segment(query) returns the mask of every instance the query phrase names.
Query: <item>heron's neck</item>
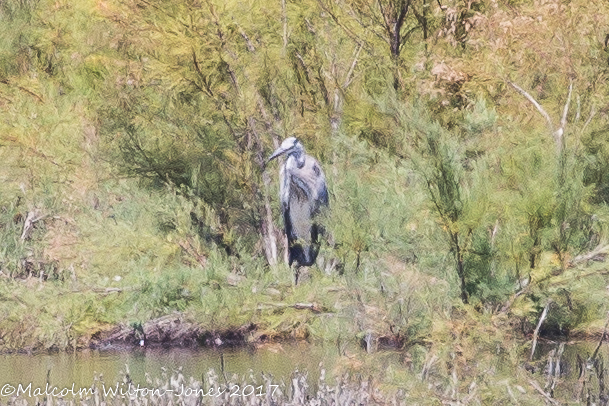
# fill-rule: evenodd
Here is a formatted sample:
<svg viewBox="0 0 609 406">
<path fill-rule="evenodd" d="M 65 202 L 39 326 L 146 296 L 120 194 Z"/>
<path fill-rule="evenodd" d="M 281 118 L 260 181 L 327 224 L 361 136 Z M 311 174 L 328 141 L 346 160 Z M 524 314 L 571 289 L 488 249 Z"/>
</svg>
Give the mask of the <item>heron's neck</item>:
<svg viewBox="0 0 609 406">
<path fill-rule="evenodd" d="M 302 168 L 304 166 L 305 162 L 305 155 L 303 151 L 295 151 L 290 155 L 293 156 L 295 161 L 298 168 Z"/>
</svg>

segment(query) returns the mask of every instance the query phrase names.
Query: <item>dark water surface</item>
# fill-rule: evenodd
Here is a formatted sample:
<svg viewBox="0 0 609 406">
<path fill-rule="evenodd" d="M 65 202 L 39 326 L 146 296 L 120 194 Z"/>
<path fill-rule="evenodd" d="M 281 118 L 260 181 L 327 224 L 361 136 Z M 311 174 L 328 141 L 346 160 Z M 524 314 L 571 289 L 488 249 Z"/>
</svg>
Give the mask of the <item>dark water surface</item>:
<svg viewBox="0 0 609 406">
<path fill-rule="evenodd" d="M 7 384 L 26 386 L 31 383 L 33 387 L 45 387 L 48 375 L 50 384 L 59 388 L 72 386 L 76 388 L 91 387 L 95 376 L 102 374 L 105 383 L 111 385 L 121 381 L 127 369 L 134 384 L 146 384 L 146 373 L 153 379 L 162 377 L 164 369 L 170 375 L 181 367 L 184 377 L 193 377 L 200 380 L 213 368 L 218 374 L 223 370 L 229 378 L 234 374 L 248 377 L 251 370 L 256 375 L 262 372 L 273 375 L 276 380 L 287 380 L 295 369 L 309 372 L 309 376 L 316 380 L 319 374 L 321 361 L 329 368 L 336 357 L 337 349 L 303 343 L 299 344 L 274 344 L 256 349 L 252 348 L 224 350 L 194 349 L 159 349 L 87 350 L 71 353 L 60 353 L 31 355 L 23 354 L 10 354 L 0 355 L 0 387 Z"/>
<path fill-rule="evenodd" d="M 45 389 L 47 378 L 51 387 L 64 388 L 87 388 L 94 384 L 94 379 L 102 374 L 105 385 L 110 386 L 121 383 L 127 371 L 133 384 L 145 386 L 159 378 L 163 382 L 180 368 L 184 377 L 206 382 L 208 372 L 213 369 L 218 375 L 223 372 L 230 382 L 234 374 L 246 381 L 252 372 L 255 378 L 262 373 L 273 376 L 273 381 L 279 384 L 283 381 L 288 383 L 295 370 L 306 371 L 312 383 L 318 381 L 321 365 L 330 372 L 339 360 L 336 347 L 315 345 L 304 343 L 283 343 L 258 347 L 219 350 L 203 349 L 160 349 L 136 348 L 105 350 L 88 350 L 71 353 L 60 353 L 30 355 L 24 354 L 10 354 L 0 355 L 0 390 L 7 385 Z M 601 398 L 609 395 L 604 388 L 604 376 L 609 376 L 609 343 L 602 343 L 597 358 L 599 362 L 587 366 L 584 378 L 586 384 L 582 387 L 580 360 L 590 358 L 599 342 L 566 343 L 560 361 L 560 371 L 556 379 L 555 393 L 559 399 Z M 548 390 L 553 381 L 549 373 L 549 356 L 552 350 L 558 350 L 560 343 L 544 342 L 539 345 L 534 362 L 528 364 L 534 369 L 533 376 L 541 386 Z M 370 354 L 356 350 L 351 355 L 356 358 L 372 357 L 386 361 L 387 365 L 400 364 L 398 352 L 385 352 Z M 527 364 L 524 357 L 522 365 Z"/>
</svg>

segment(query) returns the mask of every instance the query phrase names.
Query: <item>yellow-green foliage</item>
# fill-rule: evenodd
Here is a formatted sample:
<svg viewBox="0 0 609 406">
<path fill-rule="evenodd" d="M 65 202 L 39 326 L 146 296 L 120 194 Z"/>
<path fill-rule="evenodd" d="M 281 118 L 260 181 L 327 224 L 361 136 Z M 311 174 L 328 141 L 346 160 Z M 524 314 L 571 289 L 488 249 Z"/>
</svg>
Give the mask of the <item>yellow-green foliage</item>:
<svg viewBox="0 0 609 406">
<path fill-rule="evenodd" d="M 50 1 L 8 0 L 0 2 L 0 311 L 0 347 L 5 349 L 85 347 L 93 334 L 119 324 L 128 325 L 180 311 L 210 330 L 255 323 L 261 335 L 326 340 L 344 352 L 345 343 L 360 343 L 371 337 L 393 339 L 409 347 L 407 364 L 443 390 L 464 391 L 469 383 L 456 376 L 471 366 L 477 354 L 490 366 L 494 350 L 515 366 L 522 349 L 511 326 L 533 327 L 546 303 L 552 302 L 545 330 L 564 333 L 601 327 L 607 310 L 605 269 L 609 167 L 606 28 L 609 20 L 608 4 L 595 0 L 513 2 L 412 0 L 404 21 L 399 50 L 390 47 L 400 2 L 306 0 L 302 2 L 161 0 Z M 280 265 L 270 265 L 268 233 L 281 237 L 277 166 L 264 161 L 283 138 L 296 135 L 325 168 L 331 208 L 323 217 L 325 231 L 319 265 L 304 272 L 302 283 L 294 287 L 292 270 L 282 264 L 283 242 L 278 238 Z M 547 111 L 551 125 L 529 100 L 509 85 L 509 80 L 522 88 Z M 557 148 L 552 131 L 564 125 L 564 149 Z M 409 387 L 415 393 L 426 393 L 427 383 Z M 482 398 L 492 401 L 502 397 L 491 391 Z M 569 109 L 563 112 L 572 85 Z M 482 366 L 474 371 L 482 379 Z"/>
</svg>

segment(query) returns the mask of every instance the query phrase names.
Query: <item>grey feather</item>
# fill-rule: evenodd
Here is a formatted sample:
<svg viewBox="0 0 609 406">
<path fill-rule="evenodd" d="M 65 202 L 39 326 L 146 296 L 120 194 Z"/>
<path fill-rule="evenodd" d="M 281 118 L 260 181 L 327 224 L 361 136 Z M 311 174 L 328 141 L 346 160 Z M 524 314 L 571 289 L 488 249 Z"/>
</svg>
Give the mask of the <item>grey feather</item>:
<svg viewBox="0 0 609 406">
<path fill-rule="evenodd" d="M 280 170 L 280 198 L 285 227 L 285 231 L 288 241 L 289 254 L 288 259 L 290 266 L 294 262 L 302 266 L 309 266 L 314 264 L 319 250 L 319 235 L 321 231 L 321 227 L 315 220 L 323 208 L 329 205 L 328 193 L 325 176 L 320 164 L 316 159 L 305 153 L 303 145 L 295 138 L 291 137 L 283 141 L 280 147 L 269 157 L 269 161 L 285 153 L 286 159 Z"/>
</svg>

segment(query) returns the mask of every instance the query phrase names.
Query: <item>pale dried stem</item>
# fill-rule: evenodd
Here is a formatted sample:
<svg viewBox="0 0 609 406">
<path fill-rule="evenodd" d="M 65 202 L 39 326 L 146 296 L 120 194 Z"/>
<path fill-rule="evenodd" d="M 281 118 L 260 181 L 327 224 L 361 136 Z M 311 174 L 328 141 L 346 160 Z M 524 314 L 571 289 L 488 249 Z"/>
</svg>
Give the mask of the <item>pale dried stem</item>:
<svg viewBox="0 0 609 406">
<path fill-rule="evenodd" d="M 547 401 L 554 405 L 559 405 L 559 403 L 543 390 L 538 383 L 531 379 L 529 379 L 529 382 L 533 388 L 537 390 L 538 392 L 544 396 Z"/>
<path fill-rule="evenodd" d="M 24 241 L 29 238 L 32 230 L 35 223 L 45 218 L 47 216 L 41 213 L 36 209 L 28 212 L 25 220 L 23 230 L 20 239 Z"/>
<path fill-rule="evenodd" d="M 363 47 L 360 43 L 357 47 L 353 61 L 347 74 L 343 85 L 343 89 L 346 89 L 351 83 L 353 78 L 352 77 L 355 68 L 362 48 Z"/>
<path fill-rule="evenodd" d="M 573 86 L 573 82 L 571 80 L 570 82 L 567 100 L 563 108 L 563 113 L 560 122 L 560 127 L 556 129 L 549 115 L 537 101 L 526 91 L 514 83 L 508 80 L 508 84 L 512 86 L 515 90 L 525 97 L 540 113 L 546 121 L 547 126 L 555 142 L 558 154 L 560 155 L 564 148 L 564 136 L 566 129 L 568 111 L 570 105 Z"/>
<path fill-rule="evenodd" d="M 533 359 L 537 343 L 538 335 L 542 324 L 547 316 L 548 310 L 551 303 L 551 299 L 550 301 L 549 299 L 541 315 L 533 335 L 532 347 L 530 356 L 529 360 L 532 361 Z"/>
<path fill-rule="evenodd" d="M 554 135 L 554 126 L 551 119 L 549 115 L 543 108 L 530 94 L 520 87 L 514 83 L 510 81 L 507 82 L 517 91 L 533 104 L 533 105 L 540 113 L 545 119 L 549 130 Z"/>
</svg>

